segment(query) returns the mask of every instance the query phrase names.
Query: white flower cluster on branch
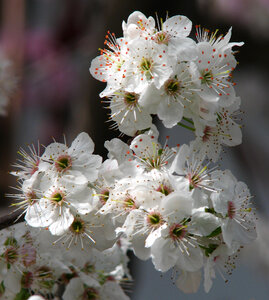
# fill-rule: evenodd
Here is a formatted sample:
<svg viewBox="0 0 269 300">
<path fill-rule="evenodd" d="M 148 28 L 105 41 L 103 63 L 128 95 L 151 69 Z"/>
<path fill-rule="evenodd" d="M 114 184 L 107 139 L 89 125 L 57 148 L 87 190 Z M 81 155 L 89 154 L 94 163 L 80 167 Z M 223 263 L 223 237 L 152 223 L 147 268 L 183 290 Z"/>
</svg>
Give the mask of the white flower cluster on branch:
<svg viewBox="0 0 269 300">
<path fill-rule="evenodd" d="M 0 278 L 1 282 L 0 289 L 0 299 L 16 299 L 21 300 L 28 299 L 33 293 L 41 297 L 33 296 L 29 299 L 53 299 L 57 294 L 59 297 L 61 289 L 65 289 L 61 299 L 65 300 L 96 299 L 104 299 L 125 300 L 129 299 L 124 293 L 119 283 L 128 288 L 128 277 L 122 278 L 128 273 L 127 268 L 127 262 L 125 254 L 126 248 L 123 243 L 115 243 L 113 247 L 102 252 L 93 248 L 78 252 L 79 249 L 73 248 L 67 251 L 62 247 L 52 246 L 53 238 L 51 234 L 45 230 L 33 229 L 26 226 L 24 222 L 3 230 L 0 235 L 1 269 Z"/>
<path fill-rule="evenodd" d="M 152 17 L 147 18 L 140 12 L 133 12 L 123 24 L 123 37 L 118 39 L 112 34 L 108 34 L 106 42 L 107 49 L 101 50 L 101 55 L 92 61 L 90 72 L 94 77 L 108 83 L 100 97 L 106 97 L 111 111 L 111 118 L 122 133 L 133 136 L 128 145 L 118 138 L 104 142 L 109 156 L 104 162 L 99 155 L 93 154 L 94 144 L 86 132 L 80 133 L 70 146 L 55 141 L 46 147 L 43 155 L 31 145 L 27 151 L 20 149 L 21 158 L 15 166 L 17 170 L 12 172 L 18 179 L 17 192 L 8 196 L 14 198 L 13 205 L 25 215 L 25 220 L 34 239 L 27 233 L 13 238 L 5 237 L 2 242 L 1 293 L 9 296 L 11 280 L 16 280 L 17 293 L 36 294 L 46 297 L 55 297 L 59 284 L 64 286 L 63 299 L 129 299 L 118 284 L 130 279 L 127 267 L 126 249 L 132 250 L 137 257 L 143 260 L 151 259 L 156 270 L 163 272 L 173 269 L 177 273 L 176 286 L 187 293 L 198 291 L 203 271 L 205 292 L 210 290 L 216 269 L 231 274 L 235 266 L 235 260 L 241 248 L 256 239 L 255 216 L 250 201 L 251 197 L 246 184 L 237 180 L 229 170 L 220 170 L 212 164 L 219 159 L 222 145 L 233 146 L 241 143 L 241 128 L 234 120 L 241 103 L 234 90 L 231 74 L 237 64 L 231 47 L 243 45 L 240 43 L 230 43 L 231 29 L 224 37 L 196 27 L 197 43 L 188 37 L 192 26 L 191 21 L 184 16 L 175 16 L 156 24 Z M 170 147 L 167 140 L 163 146 L 158 141 L 158 130 L 152 123 L 152 114 L 157 114 L 167 128 L 180 125 L 194 132 L 197 137 L 188 145 Z M 38 278 L 21 278 L 39 264 L 38 258 L 47 260 L 46 266 L 51 266 L 48 289 L 38 288 Z M 26 272 L 21 250 L 31 251 L 33 268 Z"/>
<path fill-rule="evenodd" d="M 212 34 L 196 25 L 196 32 L 197 42 L 188 37 L 192 28 L 192 23 L 187 17 L 178 15 L 157 23 L 157 29 L 153 17 L 148 18 L 140 12 L 134 12 L 129 16 L 127 23 L 123 22 L 123 37 L 117 39 L 114 34 L 107 33 L 105 44 L 107 48 L 101 50 L 101 55 L 92 60 L 90 70 L 91 74 L 97 79 L 107 83 L 105 90 L 99 96 L 108 98 L 108 106 L 111 110 L 110 119 L 115 122 L 114 126 L 127 135 L 134 136 L 137 131 L 151 127 L 152 123 L 151 114 L 157 114 L 167 128 L 175 127 L 177 124 L 188 128 L 195 132 L 197 143 L 206 150 L 209 158 L 217 161 L 222 145 L 233 146 L 241 143 L 241 128 L 236 122 L 236 113 L 240 104 L 240 99 L 236 95 L 232 78 L 232 72 L 237 64 L 232 47 L 244 45 L 241 43 L 230 43 L 231 30 L 224 36 L 217 36 L 217 30 Z"/>
</svg>

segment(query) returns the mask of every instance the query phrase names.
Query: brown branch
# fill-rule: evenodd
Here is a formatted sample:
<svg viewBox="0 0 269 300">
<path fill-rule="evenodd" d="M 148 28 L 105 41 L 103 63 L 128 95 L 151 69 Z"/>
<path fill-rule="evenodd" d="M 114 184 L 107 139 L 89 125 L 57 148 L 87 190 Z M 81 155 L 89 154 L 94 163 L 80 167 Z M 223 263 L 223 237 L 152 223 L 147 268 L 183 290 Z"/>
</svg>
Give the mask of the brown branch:
<svg viewBox="0 0 269 300">
<path fill-rule="evenodd" d="M 0 217 L 0 230 L 1 230 L 17 223 L 25 221 L 24 220 L 24 216 L 22 216 L 19 218 L 18 218 L 21 213 L 21 211 L 17 211 L 19 212 L 9 213 Z"/>
</svg>

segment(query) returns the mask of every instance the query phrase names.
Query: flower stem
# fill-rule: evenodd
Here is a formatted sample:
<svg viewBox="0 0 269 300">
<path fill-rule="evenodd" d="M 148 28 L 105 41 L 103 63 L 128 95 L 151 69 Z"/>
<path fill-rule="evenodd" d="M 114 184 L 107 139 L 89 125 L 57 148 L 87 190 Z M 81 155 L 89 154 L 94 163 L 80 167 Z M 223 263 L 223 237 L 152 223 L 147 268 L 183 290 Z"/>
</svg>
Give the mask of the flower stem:
<svg viewBox="0 0 269 300">
<path fill-rule="evenodd" d="M 178 125 L 190 130 L 194 132 L 195 130 L 195 129 L 186 125 L 181 123 L 180 121 L 178 124 L 177 122 Z"/>
<path fill-rule="evenodd" d="M 190 119 L 185 117 L 181 118 L 187 122 L 192 123 L 190 124 L 194 124 L 194 122 Z"/>
</svg>

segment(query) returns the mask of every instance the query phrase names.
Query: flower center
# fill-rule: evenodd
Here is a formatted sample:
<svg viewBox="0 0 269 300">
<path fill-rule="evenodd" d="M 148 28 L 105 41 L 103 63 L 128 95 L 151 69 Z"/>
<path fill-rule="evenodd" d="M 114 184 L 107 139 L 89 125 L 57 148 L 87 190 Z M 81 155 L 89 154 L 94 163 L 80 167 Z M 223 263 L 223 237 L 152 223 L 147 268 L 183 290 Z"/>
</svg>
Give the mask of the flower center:
<svg viewBox="0 0 269 300">
<path fill-rule="evenodd" d="M 169 234 L 172 239 L 172 240 L 176 241 L 181 240 L 185 237 L 186 233 L 187 232 L 185 228 L 187 227 L 179 224 L 175 224 L 171 226 L 169 230 Z"/>
<path fill-rule="evenodd" d="M 98 295 L 99 296 L 97 291 L 93 288 L 86 288 L 83 293 L 82 298 L 82 300 L 94 300 L 98 299 Z"/>
<path fill-rule="evenodd" d="M 124 95 L 124 101 L 126 105 L 126 106 L 131 107 L 137 106 L 136 105 L 138 101 L 139 95 L 135 93 L 130 93 L 126 92 Z"/>
<path fill-rule="evenodd" d="M 164 86 L 166 94 L 172 96 L 177 96 L 180 90 L 180 84 L 177 80 L 173 79 L 168 79 L 170 80 L 167 80 Z"/>
<path fill-rule="evenodd" d="M 35 270 L 34 276 L 37 280 L 37 284 L 42 288 L 51 289 L 53 286 L 55 282 L 53 279 L 53 273 L 50 268 L 49 268 L 46 266 L 42 266 Z"/>
<path fill-rule="evenodd" d="M 201 180 L 200 176 L 198 175 L 200 174 L 196 174 L 192 175 L 193 174 L 188 174 L 189 184 L 189 189 L 190 191 L 197 187 Z"/>
<path fill-rule="evenodd" d="M 64 172 L 71 168 L 72 164 L 72 161 L 70 156 L 68 155 L 62 155 L 60 156 L 59 156 L 57 160 L 55 162 L 55 166 L 57 171 L 60 172 Z"/>
<path fill-rule="evenodd" d="M 152 212 L 147 215 L 147 223 L 148 223 L 150 227 L 155 228 L 153 229 L 160 227 L 164 222 L 164 221 L 160 213 L 156 212 Z"/>
<path fill-rule="evenodd" d="M 90 274 L 95 272 L 95 266 L 89 262 L 85 263 L 85 264 L 82 270 L 82 271 L 87 274 Z"/>
<path fill-rule="evenodd" d="M 153 142 L 153 147 L 154 145 L 152 156 L 150 156 L 142 158 L 141 159 L 149 169 L 155 169 L 153 168 L 159 169 L 164 166 L 168 164 L 168 160 L 171 156 L 171 152 L 167 147 L 166 149 L 158 148 L 158 146 L 157 144 Z"/>
<path fill-rule="evenodd" d="M 70 227 L 71 231 L 75 233 L 76 234 L 80 234 L 84 232 L 84 223 L 81 219 L 75 218 L 75 219 L 71 225 Z"/>
<path fill-rule="evenodd" d="M 51 196 L 50 200 L 54 202 L 56 204 L 60 206 L 61 206 L 65 199 L 64 194 L 61 192 L 57 191 L 55 192 L 51 195 Z"/>
<path fill-rule="evenodd" d="M 165 185 L 161 184 L 158 188 L 157 191 L 165 195 L 165 196 L 169 195 L 172 191 L 172 189 Z"/>
<path fill-rule="evenodd" d="M 152 60 L 148 59 L 143 57 L 140 64 L 140 71 L 141 69 L 142 73 L 145 73 L 146 77 L 148 80 L 152 79 L 151 68 L 152 70 L 152 64 L 153 66 Z"/>
<path fill-rule="evenodd" d="M 232 201 L 228 201 L 228 216 L 231 220 L 232 219 L 234 218 L 236 213 L 236 209 L 234 203 Z"/>
<path fill-rule="evenodd" d="M 212 71 L 211 71 L 207 69 L 203 70 L 201 73 L 201 77 L 200 77 L 202 85 L 203 84 L 211 84 L 213 81 L 213 76 Z"/>
<path fill-rule="evenodd" d="M 149 71 L 151 68 L 151 62 L 150 60 L 143 57 L 140 65 L 141 70 L 145 72 Z"/>
<path fill-rule="evenodd" d="M 21 283 L 22 287 L 27 289 L 30 288 L 33 283 L 34 279 L 33 277 L 33 273 L 28 271 L 29 272 L 24 272 L 21 279 Z"/>
<path fill-rule="evenodd" d="M 107 201 L 109 198 L 110 193 L 108 189 L 104 189 L 106 190 L 101 191 L 99 198 L 102 204 L 104 205 Z"/>
<path fill-rule="evenodd" d="M 202 138 L 202 141 L 205 142 L 209 141 L 210 138 L 212 134 L 212 128 L 210 126 L 206 126 L 203 132 L 204 134 Z"/>
<path fill-rule="evenodd" d="M 26 193 L 26 199 L 29 204 L 30 205 L 34 204 L 37 200 L 36 201 L 37 197 L 34 191 L 30 191 Z"/>
<path fill-rule="evenodd" d="M 32 169 L 30 173 L 32 175 L 37 171 L 38 171 L 39 162 L 41 161 L 37 160 L 33 165 Z"/>
<path fill-rule="evenodd" d="M 135 204 L 135 201 L 133 199 L 129 198 L 128 198 L 124 200 L 124 204 L 125 208 L 129 209 L 130 210 L 135 209 L 137 208 Z"/>
<path fill-rule="evenodd" d="M 11 247 L 7 249 L 4 253 L 4 257 L 5 259 L 8 264 L 12 264 L 16 262 L 17 261 L 19 256 L 17 251 L 18 250 L 13 247 Z"/>
<path fill-rule="evenodd" d="M 200 166 L 195 168 L 195 171 L 192 170 L 186 177 L 188 178 L 189 182 L 189 189 L 190 191 L 200 186 L 201 187 L 200 183 L 205 179 L 205 176 L 207 176 L 207 166 Z"/>
<path fill-rule="evenodd" d="M 166 32 L 162 31 L 163 32 L 159 32 L 155 35 L 155 39 L 154 39 L 156 43 L 161 44 L 169 45 L 168 44 L 168 43 L 170 39 L 170 35 Z"/>
</svg>

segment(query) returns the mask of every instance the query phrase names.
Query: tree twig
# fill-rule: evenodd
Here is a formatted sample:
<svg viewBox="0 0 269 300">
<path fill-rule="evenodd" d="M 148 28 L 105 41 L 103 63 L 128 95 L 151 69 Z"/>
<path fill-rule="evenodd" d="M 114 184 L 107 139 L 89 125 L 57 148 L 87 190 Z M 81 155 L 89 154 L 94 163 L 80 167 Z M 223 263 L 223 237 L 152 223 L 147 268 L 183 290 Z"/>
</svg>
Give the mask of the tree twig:
<svg viewBox="0 0 269 300">
<path fill-rule="evenodd" d="M 24 216 L 21 216 L 18 220 L 18 218 L 21 213 L 21 211 L 17 211 L 19 212 L 9 213 L 7 213 L 7 214 L 0 217 L 0 230 L 1 230 L 15 224 L 16 223 L 23 222 L 24 220 Z"/>
</svg>

